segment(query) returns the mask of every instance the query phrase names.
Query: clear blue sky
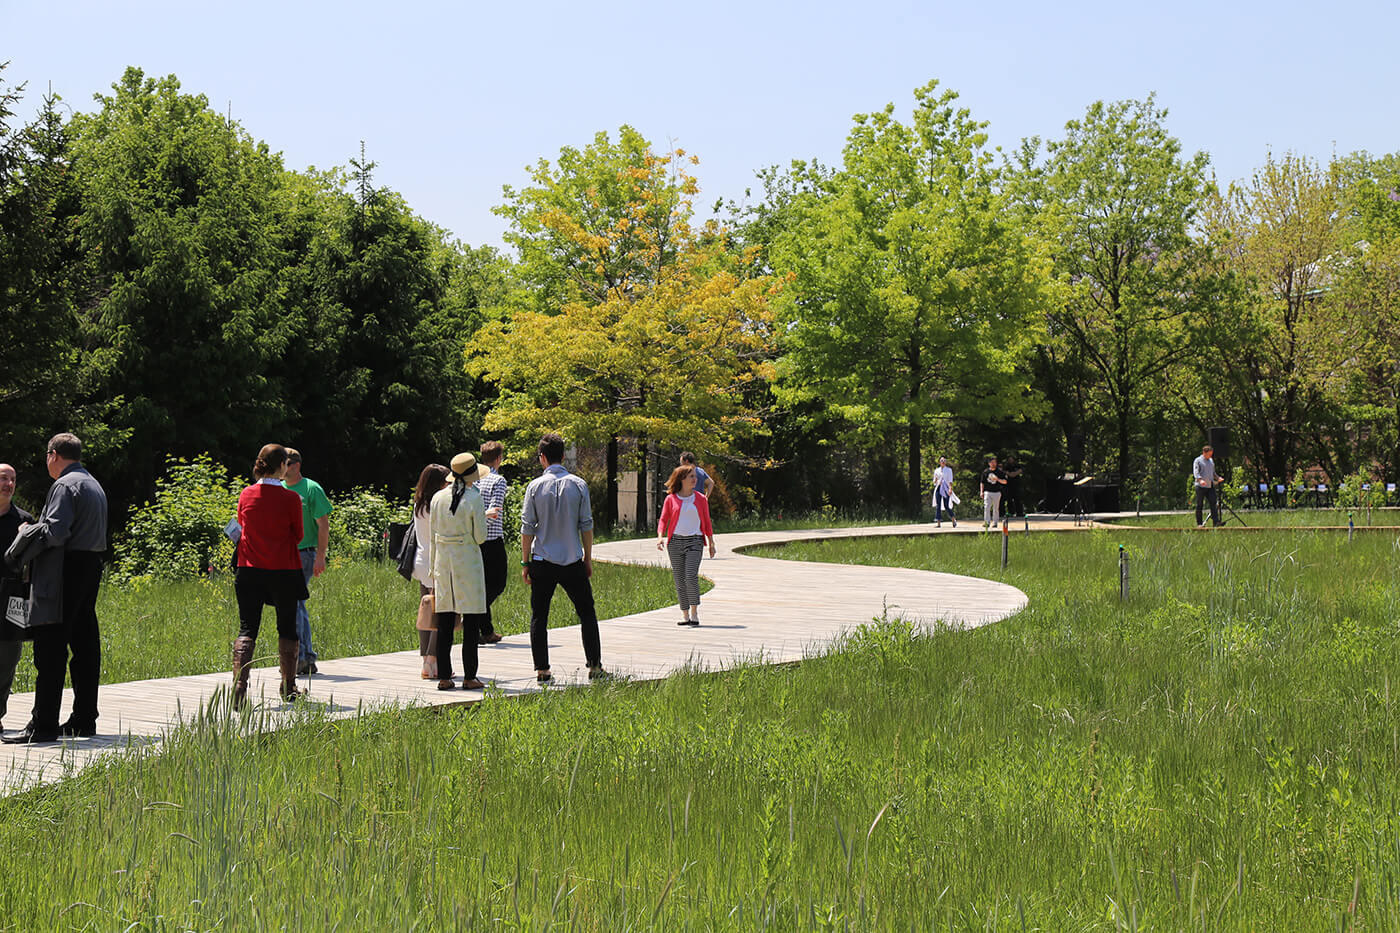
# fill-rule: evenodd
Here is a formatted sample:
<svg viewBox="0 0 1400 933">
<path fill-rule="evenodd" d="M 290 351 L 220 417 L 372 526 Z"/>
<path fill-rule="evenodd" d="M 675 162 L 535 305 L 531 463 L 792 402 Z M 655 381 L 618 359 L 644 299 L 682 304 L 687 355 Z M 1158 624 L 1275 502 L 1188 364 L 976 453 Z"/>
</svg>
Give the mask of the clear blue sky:
<svg viewBox="0 0 1400 933">
<path fill-rule="evenodd" d="M 89 110 L 129 64 L 179 80 L 282 154 L 288 168 L 343 166 L 364 140 L 379 183 L 400 191 L 416 211 L 472 245 L 499 244 L 503 223 L 489 209 L 500 202 L 502 184 L 523 184 L 526 165 L 627 122 L 662 148 L 672 141 L 700 157 L 701 204 L 741 196 L 759 167 L 809 156 L 836 163 L 852 116 L 894 103 L 907 115 L 914 88 L 932 78 L 957 91 L 976 118 L 990 122 L 991 142 L 1010 150 L 1025 136 L 1054 137 L 1092 101 L 1144 97 L 1155 90 L 1186 150 L 1206 150 L 1221 181 L 1246 177 L 1269 152 L 1297 151 L 1321 159 L 1362 149 L 1380 154 L 1399 150 L 1400 4 L 1189 1 L 1177 4 L 860 2 L 558 3 L 339 2 L 246 0 L 242 3 L 0 0 L 0 55 L 9 84 L 27 82 L 26 115 L 49 85 L 77 110 Z"/>
</svg>

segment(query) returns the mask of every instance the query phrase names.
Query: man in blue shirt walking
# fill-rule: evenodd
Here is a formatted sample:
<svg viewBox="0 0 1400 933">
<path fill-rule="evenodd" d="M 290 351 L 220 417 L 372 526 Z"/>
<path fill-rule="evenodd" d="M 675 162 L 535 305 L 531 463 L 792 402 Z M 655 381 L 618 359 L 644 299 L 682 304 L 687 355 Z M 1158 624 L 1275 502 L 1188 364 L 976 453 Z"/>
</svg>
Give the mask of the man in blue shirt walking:
<svg viewBox="0 0 1400 933">
<path fill-rule="evenodd" d="M 562 585 L 580 619 L 584 651 L 590 680 L 607 676 L 602 666 L 598 623 L 591 586 L 593 529 L 589 491 L 585 482 L 562 466 L 565 444 L 559 434 L 549 433 L 541 438 L 538 449 L 540 462 L 546 471 L 525 488 L 521 517 L 522 578 L 531 588 L 531 647 L 538 683 L 551 681 L 547 622 L 555 588 Z"/>
</svg>

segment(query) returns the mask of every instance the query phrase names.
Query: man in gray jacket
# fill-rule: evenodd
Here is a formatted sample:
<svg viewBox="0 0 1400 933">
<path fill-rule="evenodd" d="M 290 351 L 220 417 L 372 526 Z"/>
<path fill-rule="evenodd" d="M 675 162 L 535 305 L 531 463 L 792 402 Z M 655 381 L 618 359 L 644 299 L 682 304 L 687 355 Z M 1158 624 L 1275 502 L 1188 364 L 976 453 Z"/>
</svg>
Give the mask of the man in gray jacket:
<svg viewBox="0 0 1400 933">
<path fill-rule="evenodd" d="M 35 695 L 33 716 L 23 731 L 3 737 L 6 744 L 56 741 L 59 735 L 87 738 L 96 734 L 98 685 L 100 673 L 100 639 L 95 608 L 107 542 L 108 505 L 104 490 L 81 463 L 81 440 L 71 433 L 59 433 L 49 440 L 46 451 L 48 472 L 54 480 L 38 520 L 47 548 L 33 560 L 30 622 L 34 633 Z M 66 666 L 71 672 L 74 701 L 71 717 L 61 726 L 58 721 Z"/>
</svg>

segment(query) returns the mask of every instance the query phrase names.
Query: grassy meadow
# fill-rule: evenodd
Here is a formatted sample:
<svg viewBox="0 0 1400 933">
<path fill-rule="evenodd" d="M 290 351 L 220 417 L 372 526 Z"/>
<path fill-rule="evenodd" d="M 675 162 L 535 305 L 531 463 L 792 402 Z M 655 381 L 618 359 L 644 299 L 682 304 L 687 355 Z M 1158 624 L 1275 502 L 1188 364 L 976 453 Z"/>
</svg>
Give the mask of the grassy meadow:
<svg viewBox="0 0 1400 933">
<path fill-rule="evenodd" d="M 333 725 L 308 712 L 296 728 L 271 734 L 215 714 L 158 750 L 134 750 L 55 786 L 0 800 L 0 929 L 308 929 L 851 930 L 1400 929 L 1400 720 L 1396 536 L 1295 531 L 1166 535 L 1118 530 L 1012 536 L 1010 568 L 999 570 L 999 534 L 817 542 L 763 550 L 764 556 L 918 567 L 1004 579 L 1029 593 L 1028 610 L 980 630 L 916 633 L 897 621 L 872 621 L 831 654 L 786 667 L 688 673 L 657 684 L 615 683 L 456 710 L 387 712 Z M 1118 544 L 1131 556 L 1131 600 L 1118 601 Z M 407 647 L 409 618 L 396 608 L 392 624 Z"/>
</svg>

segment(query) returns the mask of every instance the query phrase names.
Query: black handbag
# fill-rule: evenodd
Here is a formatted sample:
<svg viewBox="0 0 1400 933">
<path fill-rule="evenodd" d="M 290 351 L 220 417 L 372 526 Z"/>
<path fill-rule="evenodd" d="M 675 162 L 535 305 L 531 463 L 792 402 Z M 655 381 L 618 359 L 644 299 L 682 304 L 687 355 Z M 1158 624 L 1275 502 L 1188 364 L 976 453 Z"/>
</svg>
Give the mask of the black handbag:
<svg viewBox="0 0 1400 933">
<path fill-rule="evenodd" d="M 402 545 L 396 558 L 398 573 L 407 580 L 412 580 L 418 546 L 415 523 L 409 522 L 404 533 Z"/>
</svg>

